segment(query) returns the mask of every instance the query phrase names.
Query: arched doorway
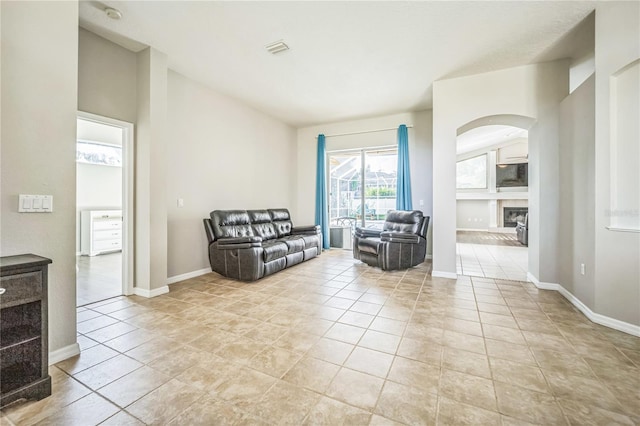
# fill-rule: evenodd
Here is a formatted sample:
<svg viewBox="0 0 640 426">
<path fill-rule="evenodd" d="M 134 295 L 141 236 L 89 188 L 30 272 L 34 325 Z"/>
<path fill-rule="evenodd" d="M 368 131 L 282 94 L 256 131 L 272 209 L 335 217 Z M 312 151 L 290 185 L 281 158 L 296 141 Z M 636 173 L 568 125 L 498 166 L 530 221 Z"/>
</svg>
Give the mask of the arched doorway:
<svg viewBox="0 0 640 426">
<path fill-rule="evenodd" d="M 538 183 L 535 178 L 529 180 L 529 169 L 538 165 L 532 163 L 538 160 L 534 149 L 530 157 L 530 144 L 536 144 L 529 137 L 529 130 L 535 123 L 535 118 L 506 114 L 480 117 L 457 128 L 456 151 L 456 267 L 457 274 L 510 280 L 527 281 L 531 256 L 535 262 L 538 244 L 529 245 L 528 216 L 537 216 L 538 202 L 530 203 L 530 195 L 535 193 Z M 521 239 L 516 232 L 516 226 L 520 227 Z"/>
<path fill-rule="evenodd" d="M 456 270 L 459 275 L 517 281 L 526 281 L 528 270 L 528 175 L 528 130 L 518 127 L 500 124 L 490 124 L 472 128 L 458 135 L 456 142 Z"/>
</svg>

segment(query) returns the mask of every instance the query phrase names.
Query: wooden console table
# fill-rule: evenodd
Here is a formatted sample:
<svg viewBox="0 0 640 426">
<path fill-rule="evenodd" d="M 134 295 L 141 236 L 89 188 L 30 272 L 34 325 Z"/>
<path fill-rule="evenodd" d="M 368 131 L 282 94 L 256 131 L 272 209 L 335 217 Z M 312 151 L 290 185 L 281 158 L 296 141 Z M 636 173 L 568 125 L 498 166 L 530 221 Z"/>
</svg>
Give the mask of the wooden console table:
<svg viewBox="0 0 640 426">
<path fill-rule="evenodd" d="M 53 263 L 50 259 L 30 254 L 0 257 L 0 408 L 21 398 L 32 399 L 41 399 L 51 395 L 51 378 L 48 373 L 48 321 L 47 280 L 48 264 Z"/>
</svg>

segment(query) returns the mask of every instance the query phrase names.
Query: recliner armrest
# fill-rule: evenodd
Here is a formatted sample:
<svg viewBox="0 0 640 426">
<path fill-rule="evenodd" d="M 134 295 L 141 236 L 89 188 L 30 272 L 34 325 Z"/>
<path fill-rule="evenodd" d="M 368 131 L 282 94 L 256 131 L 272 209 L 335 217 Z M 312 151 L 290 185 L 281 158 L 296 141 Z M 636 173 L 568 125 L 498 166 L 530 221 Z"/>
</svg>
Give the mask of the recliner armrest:
<svg viewBox="0 0 640 426">
<path fill-rule="evenodd" d="M 380 237 L 381 233 L 381 231 L 372 229 L 356 227 L 355 231 L 355 235 L 358 237 L 362 238 L 373 237 Z"/>
<path fill-rule="evenodd" d="M 294 227 L 291 229 L 291 233 L 300 235 L 301 234 L 310 235 L 314 235 L 321 234 L 321 229 L 319 225 L 311 225 L 307 226 L 300 226 Z"/>
<path fill-rule="evenodd" d="M 415 234 L 407 233 L 402 233 L 386 231 L 380 234 L 381 237 L 381 241 L 386 242 L 398 243 L 419 244 L 421 236 Z"/>
<path fill-rule="evenodd" d="M 262 238 L 258 236 L 250 236 L 248 237 L 226 238 L 219 239 L 215 242 L 217 249 L 235 249 L 257 247 L 262 247 Z"/>
</svg>

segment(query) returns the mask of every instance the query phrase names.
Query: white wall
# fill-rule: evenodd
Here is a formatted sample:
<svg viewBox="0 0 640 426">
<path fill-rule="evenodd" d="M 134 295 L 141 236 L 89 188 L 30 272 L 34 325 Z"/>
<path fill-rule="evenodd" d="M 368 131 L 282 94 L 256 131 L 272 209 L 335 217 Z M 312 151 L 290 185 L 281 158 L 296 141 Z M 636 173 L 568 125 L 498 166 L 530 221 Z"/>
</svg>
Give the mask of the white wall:
<svg viewBox="0 0 640 426">
<path fill-rule="evenodd" d="M 610 80 L 612 75 L 640 57 L 640 2 L 603 2 L 596 5 L 596 40 L 595 44 L 596 66 L 595 95 L 596 102 L 595 113 L 596 117 L 595 130 L 595 260 L 595 312 L 633 324 L 640 325 L 640 239 L 640 233 L 618 232 L 607 229 L 610 219 L 607 213 L 611 208 L 610 176 L 612 171 L 610 162 L 611 122 L 616 118 L 611 116 Z"/>
<path fill-rule="evenodd" d="M 539 187 L 540 171 L 535 168 L 541 164 L 551 164 L 548 174 L 557 171 L 553 149 L 557 142 L 557 132 L 553 136 L 553 128 L 558 125 L 547 117 L 568 92 L 568 61 L 558 61 L 519 67 L 482 74 L 434 82 L 433 142 L 434 210 L 433 217 L 434 271 L 444 276 L 455 276 L 456 270 L 455 260 L 456 198 L 455 180 L 456 138 L 458 128 L 483 117 L 498 116 L 509 114 L 537 119 L 537 133 L 529 132 L 529 146 L 530 156 L 529 177 L 530 209 L 541 212 L 537 215 L 530 215 L 530 271 L 539 274 L 540 270 L 536 253 L 546 257 L 544 261 L 545 267 L 542 271 L 555 279 L 553 235 L 546 233 L 548 229 L 557 230 L 554 205 L 557 209 L 557 187 L 547 185 L 543 188 Z M 542 221 L 544 216 L 545 227 L 545 248 L 538 247 L 542 230 L 537 220 Z M 545 148 L 536 152 L 541 153 L 532 165 L 534 145 Z M 492 124 L 515 124 L 515 122 L 497 122 Z M 545 202 L 540 204 L 542 194 Z"/>
<path fill-rule="evenodd" d="M 310 224 L 314 222 L 315 214 L 315 181 L 316 173 L 317 135 L 321 133 L 326 135 L 326 151 L 345 149 L 370 147 L 390 145 L 397 146 L 397 128 L 400 124 L 413 125 L 409 130 L 409 149 L 413 207 L 423 211 L 425 215 L 432 216 L 432 111 L 420 111 L 422 112 L 404 113 L 366 119 L 334 123 L 330 123 L 298 129 L 296 166 L 297 172 L 296 200 L 297 204 L 296 214 L 298 221 Z M 366 132 L 378 129 L 393 129 L 389 131 L 330 137 L 330 135 L 357 132 Z M 422 199 L 424 204 L 419 204 Z"/>
<path fill-rule="evenodd" d="M 0 210 L 1 254 L 5 256 L 26 253 L 32 253 L 51 258 L 53 262 L 49 267 L 49 349 L 55 357 L 70 355 L 77 351 L 76 338 L 75 239 L 75 159 L 78 59 L 78 6 L 76 2 L 4 2 L 0 2 L 2 46 L 1 55 L 1 109 L 2 115 L 1 142 L 1 206 Z M 22 194 L 53 194 L 53 213 L 17 213 L 18 195 Z"/>
<path fill-rule="evenodd" d="M 295 212 L 293 189 L 296 176 L 295 151 L 296 133 L 292 127 L 193 81 L 173 71 L 169 71 L 168 86 L 167 154 L 169 159 L 167 168 L 168 256 L 168 276 L 171 277 L 209 267 L 206 237 L 202 221 L 212 211 L 218 209 L 257 209 L 285 207 L 292 211 L 294 224 L 302 224 L 303 220 Z M 177 198 L 184 199 L 184 207 L 177 208 Z"/>
<path fill-rule="evenodd" d="M 480 230 L 488 230 L 489 226 L 489 213 L 490 203 L 485 200 L 457 200 L 456 205 L 456 213 L 457 217 L 456 222 L 457 229 Z"/>
<path fill-rule="evenodd" d="M 595 257 L 595 167 L 595 75 L 589 78 L 561 103 L 560 128 L 560 190 L 562 195 L 560 199 L 559 254 L 559 283 L 591 309 L 595 309 L 594 297 Z M 586 266 L 585 275 L 581 275 L 580 266 L 583 262 Z"/>
<path fill-rule="evenodd" d="M 120 210 L 122 207 L 122 167 L 116 167 L 81 163 L 77 163 L 76 176 L 77 211 L 76 232 L 76 253 L 80 252 L 80 236 L 81 228 L 80 218 L 82 210 Z"/>
</svg>

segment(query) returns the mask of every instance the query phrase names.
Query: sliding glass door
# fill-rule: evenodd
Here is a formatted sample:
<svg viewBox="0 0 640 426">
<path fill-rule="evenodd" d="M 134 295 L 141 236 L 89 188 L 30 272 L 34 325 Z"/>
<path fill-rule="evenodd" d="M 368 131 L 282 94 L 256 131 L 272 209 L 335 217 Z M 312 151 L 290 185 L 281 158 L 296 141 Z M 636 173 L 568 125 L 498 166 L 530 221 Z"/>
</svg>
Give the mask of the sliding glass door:
<svg viewBox="0 0 640 426">
<path fill-rule="evenodd" d="M 364 227 L 375 228 L 381 227 L 388 210 L 395 209 L 396 197 L 397 162 L 397 149 L 392 147 L 387 149 L 367 149 L 329 153 L 329 173 L 330 179 L 329 216 L 331 225 L 355 225 Z"/>
</svg>

